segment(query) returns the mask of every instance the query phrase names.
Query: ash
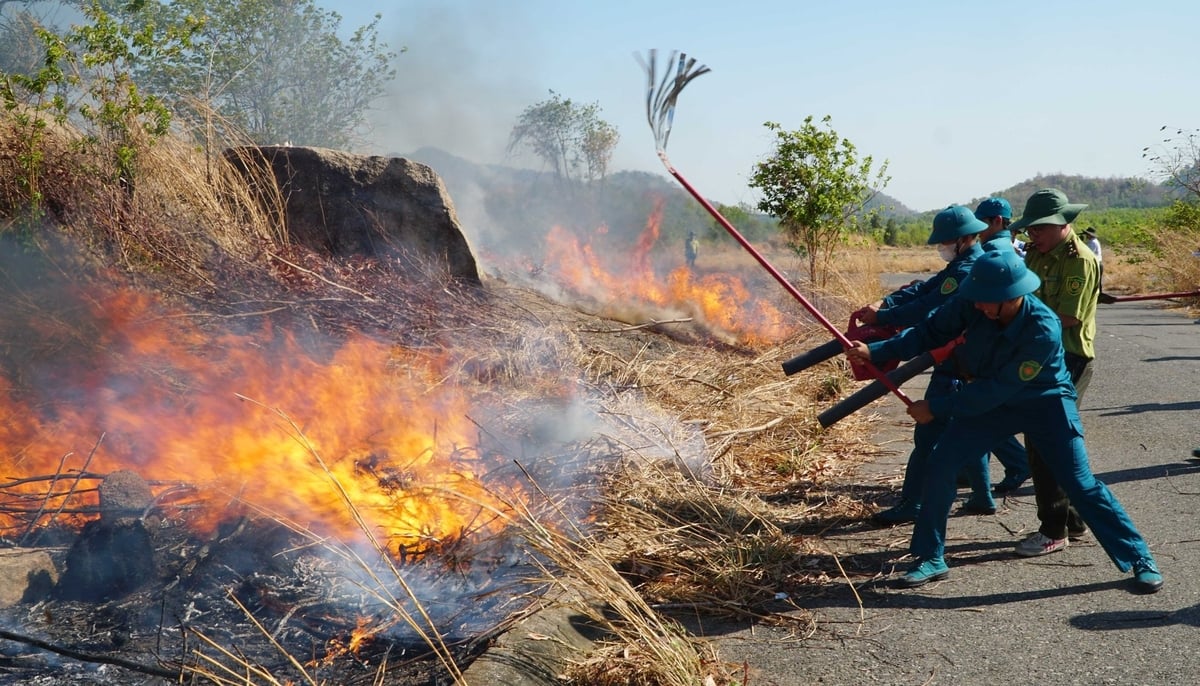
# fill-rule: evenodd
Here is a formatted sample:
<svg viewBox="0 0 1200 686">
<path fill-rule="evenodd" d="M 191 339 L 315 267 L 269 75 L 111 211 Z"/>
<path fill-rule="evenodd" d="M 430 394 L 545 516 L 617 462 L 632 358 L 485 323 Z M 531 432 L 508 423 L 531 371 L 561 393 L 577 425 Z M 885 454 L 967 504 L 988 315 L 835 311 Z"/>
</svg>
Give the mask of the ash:
<svg viewBox="0 0 1200 686">
<path fill-rule="evenodd" d="M 430 646 L 431 622 L 445 647 L 442 655 L 464 669 L 511 620 L 537 598 L 540 590 L 527 580 L 535 576 L 511 541 L 493 540 L 447 559 L 425 558 L 398 568 L 384 563 L 373 567 L 347 551 L 316 543 L 272 520 L 243 517 L 226 523 L 214 536 L 200 540 L 185 527 L 160 520 L 150 532 L 156 576 L 133 591 L 110 597 L 81 598 L 80 590 L 59 588 L 48 598 L 0 610 L 0 652 L 0 685 L 60 684 L 283 683 L 375 683 L 385 672 L 389 685 L 454 683 Z M 47 531 L 39 543 L 61 568 L 69 552 Z"/>
</svg>

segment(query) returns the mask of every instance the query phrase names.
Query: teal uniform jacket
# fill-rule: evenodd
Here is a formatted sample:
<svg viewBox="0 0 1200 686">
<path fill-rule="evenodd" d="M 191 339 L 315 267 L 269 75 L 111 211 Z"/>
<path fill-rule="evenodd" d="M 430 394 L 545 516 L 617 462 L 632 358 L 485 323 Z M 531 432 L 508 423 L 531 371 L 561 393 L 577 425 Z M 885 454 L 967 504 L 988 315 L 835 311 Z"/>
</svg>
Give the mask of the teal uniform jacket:
<svg viewBox="0 0 1200 686">
<path fill-rule="evenodd" d="M 974 303 L 959 297 L 953 298 L 933 313 L 923 322 L 887 340 L 869 344 L 872 360 L 909 359 L 925 351 L 939 347 L 965 333 L 965 341 L 955 348 L 953 360 L 959 375 L 968 381 L 957 393 L 928 399 L 931 413 L 940 419 L 979 416 L 1004 406 L 1018 405 L 1033 398 L 1059 396 L 1075 400 L 1075 393 L 1064 359 L 1061 338 L 1061 324 L 1056 314 L 1033 295 L 1026 295 L 1020 310 L 1012 321 L 1003 328 L 974 307 Z"/>
<path fill-rule="evenodd" d="M 913 326 L 921 322 L 932 312 L 957 293 L 959 284 L 965 279 L 976 259 L 984 254 L 983 248 L 974 243 L 971 248 L 953 259 L 940 271 L 928 280 L 899 289 L 883 299 L 882 304 L 876 315 L 878 324 L 900 328 Z"/>
</svg>

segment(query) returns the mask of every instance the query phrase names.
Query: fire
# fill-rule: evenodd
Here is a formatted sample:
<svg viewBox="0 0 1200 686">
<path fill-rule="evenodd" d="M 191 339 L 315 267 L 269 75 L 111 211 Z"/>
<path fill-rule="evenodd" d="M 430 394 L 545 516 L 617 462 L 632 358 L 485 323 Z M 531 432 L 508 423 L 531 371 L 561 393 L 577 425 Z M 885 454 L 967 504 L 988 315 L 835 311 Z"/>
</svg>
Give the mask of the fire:
<svg viewBox="0 0 1200 686">
<path fill-rule="evenodd" d="M 715 273 L 698 274 L 681 265 L 661 276 L 652 259 L 652 252 L 659 239 L 664 207 L 660 200 L 651 214 L 633 250 L 622 254 L 622 265 L 602 256 L 590 240 L 583 240 L 560 226 L 553 227 L 547 237 L 546 268 L 563 287 L 612 306 L 632 300 L 682 312 L 700 319 L 709 326 L 736 335 L 747 344 L 764 344 L 782 340 L 796 331 L 791 319 L 770 303 L 752 294 L 739 278 L 731 274 Z M 595 233 L 604 236 L 603 227 Z"/>
<path fill-rule="evenodd" d="M 0 489 L 0 531 L 27 525 L 2 505 L 46 497 L 45 482 L 23 483 L 21 478 L 61 474 L 57 492 L 66 492 L 76 470 L 101 474 L 130 468 L 149 480 L 193 483 L 207 503 L 196 524 L 211 528 L 235 501 L 318 533 L 356 541 L 369 534 L 398 557 L 418 554 L 492 523 L 504 505 L 479 481 L 469 397 L 449 380 L 452 361 L 436 354 L 403 349 L 360 335 L 335 345 L 303 343 L 290 333 L 267 328 L 253 333 L 213 333 L 182 313 L 163 312 L 152 297 L 129 289 L 91 294 L 59 312 L 41 312 L 29 322 L 9 322 L 0 403 L 1 478 L 12 480 Z M 14 360 L 13 332 L 25 326 L 34 330 L 23 358 Z M 77 511 L 93 494 L 77 494 L 66 512 Z M 60 503 L 55 499 L 39 523 L 46 524 Z M 347 500 L 363 519 L 356 521 Z"/>
</svg>

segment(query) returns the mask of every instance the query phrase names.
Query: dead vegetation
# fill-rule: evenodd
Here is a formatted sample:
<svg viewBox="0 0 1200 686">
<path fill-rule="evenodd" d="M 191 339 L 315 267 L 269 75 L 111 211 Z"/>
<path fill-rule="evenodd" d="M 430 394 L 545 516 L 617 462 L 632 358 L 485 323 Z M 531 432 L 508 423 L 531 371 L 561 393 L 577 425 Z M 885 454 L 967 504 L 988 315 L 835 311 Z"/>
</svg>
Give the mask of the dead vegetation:
<svg viewBox="0 0 1200 686">
<path fill-rule="evenodd" d="M 729 665 L 670 618 L 674 610 L 732 615 L 788 624 L 802 636 L 812 631 L 812 619 L 803 612 L 803 589 L 843 575 L 814 533 L 832 521 L 861 519 L 872 505 L 831 489 L 869 455 L 870 420 L 858 415 L 822 431 L 813 418 L 852 383 L 843 362 L 834 360 L 785 379 L 780 362 L 830 337 L 813 323 L 789 340 L 755 348 L 731 345 L 687 322 L 662 319 L 617 322 L 598 318 L 493 278 L 482 290 L 462 290 L 435 271 L 414 275 L 411 265 L 380 259 L 334 259 L 290 246 L 270 202 L 270 186 L 249 191 L 219 160 L 167 139 L 148 147 L 134 202 L 88 169 L 95 166 L 63 130 L 46 138 L 49 162 L 38 178 L 44 213 L 28 213 L 20 200 L 22 132 L 9 120 L 0 129 L 0 209 L 6 241 L 35 256 L 33 267 L 52 281 L 97 288 L 120 284 L 158 291 L 191 322 L 214 335 L 232 326 L 301 331 L 333 340 L 363 333 L 384 339 L 399 350 L 446 353 L 452 362 L 436 384 L 459 383 L 493 409 L 475 420 L 483 434 L 510 448 L 519 436 L 556 435 L 562 410 L 579 403 L 605 427 L 585 440 L 561 438 L 586 463 L 601 465 L 584 507 L 546 485 L 555 469 L 516 459 L 532 497 L 513 502 L 503 515 L 536 552 L 543 579 L 610 633 L 610 644 L 570 666 L 573 683 L 670 685 L 745 683 L 740 665 Z M 376 566 L 278 517 L 283 539 L 264 542 L 244 518 L 212 539 L 176 538 L 177 555 L 188 556 L 207 546 L 206 604 L 192 609 L 211 612 L 229 628 L 214 630 L 148 625 L 176 640 L 146 673 L 218 684 L 331 683 L 401 683 L 405 673 L 465 683 L 458 661 L 470 662 L 473 650 L 449 645 L 414 601 L 390 595 L 396 579 L 372 577 L 352 592 L 384 599 L 380 627 L 406 622 L 416 627 L 438 668 L 396 657 L 382 641 L 365 654 L 334 649 L 358 628 L 336 623 L 312 628 L 296 597 L 309 581 L 317 590 L 350 592 L 319 559 L 296 554 L 305 547 L 324 547 L 363 572 Z M 878 297 L 881 272 L 930 272 L 938 266 L 929 251 L 860 251 L 847 254 L 834 278 L 835 291 L 812 295 L 834 323 L 843 322 L 853 308 Z M 16 357 L 47 361 L 69 342 L 83 351 L 98 352 L 104 343 L 54 311 L 36 288 L 12 277 L 17 263 L 7 261 L 8 293 L 0 314 L 13 321 L 54 320 L 62 329 Z M 32 608 L 75 626 L 147 612 L 157 601 L 150 592 L 97 606 L 80 603 Z M 82 631 L 73 638 L 92 647 L 75 659 L 117 655 L 131 642 L 114 619 L 99 639 Z M 67 514 L 62 489 L 37 490 L 41 510 L 19 521 L 22 538 L 50 513 Z M 737 251 L 705 253 L 701 260 L 753 280 L 757 266 Z M 331 661 L 342 657 L 354 669 L 339 673 L 295 653 L 298 637 Z M 272 554 L 233 564 L 219 552 L 236 541 Z M 1117 283 L 1152 287 L 1153 269 L 1136 277 L 1115 266 L 1108 272 Z M 302 601 L 328 614 L 338 611 L 332 594 Z M 1167 268 L 1185 281 L 1196 265 L 1183 259 Z M 771 259 L 796 272 L 795 260 L 776 250 Z M 26 343 L 9 332 L 4 342 L 10 352 Z M 93 512 L 86 507 L 70 513 L 86 520 Z M 779 612 L 780 593 L 795 600 Z"/>
</svg>

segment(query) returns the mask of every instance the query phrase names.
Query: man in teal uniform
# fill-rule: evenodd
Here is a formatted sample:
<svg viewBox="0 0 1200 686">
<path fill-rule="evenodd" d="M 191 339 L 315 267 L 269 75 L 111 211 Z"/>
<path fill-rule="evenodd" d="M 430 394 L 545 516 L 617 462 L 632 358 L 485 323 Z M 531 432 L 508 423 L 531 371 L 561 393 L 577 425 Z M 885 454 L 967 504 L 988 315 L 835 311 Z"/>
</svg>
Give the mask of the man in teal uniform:
<svg viewBox="0 0 1200 686">
<path fill-rule="evenodd" d="M 989 251 L 977 260 L 957 295 L 918 325 L 884 341 L 867 344 L 855 342 L 846 355 L 878 363 L 893 359 L 907 359 L 964 335 L 954 354 L 969 381 L 957 394 L 913 402 L 907 413 L 922 425 L 939 419 L 948 423 L 929 459 L 930 469 L 924 485 L 923 500 L 909 547 L 916 560 L 901 581 L 911 588 L 949 575 L 944 558 L 947 520 L 955 494 L 955 476 L 963 464 L 1007 436 L 1020 432 L 1037 444 L 1041 455 L 1119 570 L 1133 573 L 1134 590 L 1153 594 L 1164 582 L 1146 543 L 1110 490 L 1091 473 L 1083 438 L 1083 429 L 1075 403 L 1075 392 L 1063 354 L 1062 327 L 1055 313 L 1032 294 L 1042 283 L 1014 252 Z"/>
<path fill-rule="evenodd" d="M 985 250 L 1015 251 L 1013 236 L 1009 229 L 1012 218 L 1012 207 L 1006 199 L 997 197 L 989 197 L 979 203 L 974 213 L 976 218 L 986 223 L 988 227 L 980 236 Z M 991 450 L 1004 468 L 1004 477 L 993 488 L 994 494 L 1003 494 L 1018 489 L 1030 476 L 1030 468 L 1025 448 L 1015 436 L 1009 436 Z"/>
<path fill-rule="evenodd" d="M 928 280 L 901 288 L 883 299 L 857 311 L 854 316 L 866 324 L 906 328 L 917 324 L 956 293 L 959 285 L 969 272 L 972 264 L 983 252 L 976 237 L 988 226 L 979 220 L 965 207 L 953 205 L 936 214 L 927 244 L 938 246 L 939 253 L 949 264 Z M 927 469 L 928 458 L 944 426 L 944 422 L 927 423 L 914 426 L 912 450 L 907 463 L 899 504 L 875 514 L 874 520 L 882 524 L 896 524 L 913 521 L 920 508 L 922 486 Z M 991 514 L 996 511 L 987 473 L 987 453 L 966 465 L 967 480 L 972 489 L 972 495 L 963 506 L 964 511 L 977 514 Z M 953 364 L 949 361 L 935 367 L 925 393 L 926 399 L 952 394 L 963 382 Z"/>
<path fill-rule="evenodd" d="M 1099 294 L 1099 268 L 1095 256 L 1083 243 L 1071 228 L 1071 222 L 1088 205 L 1069 203 L 1065 194 L 1056 188 L 1036 191 L 1028 200 L 1021 219 L 1012 225 L 1015 231 L 1023 227 L 1029 236 L 1025 263 L 1042 281 L 1035 295 L 1060 317 L 1066 364 L 1078 398 L 1077 403 L 1081 403 L 1091 378 L 1095 355 L 1096 311 Z M 1087 529 L 1078 513 L 1039 454 L 1039 446 L 1026 440 L 1040 527 L 1016 545 L 1015 553 L 1029 558 L 1065 549 L 1069 540 L 1083 536 Z"/>
</svg>

